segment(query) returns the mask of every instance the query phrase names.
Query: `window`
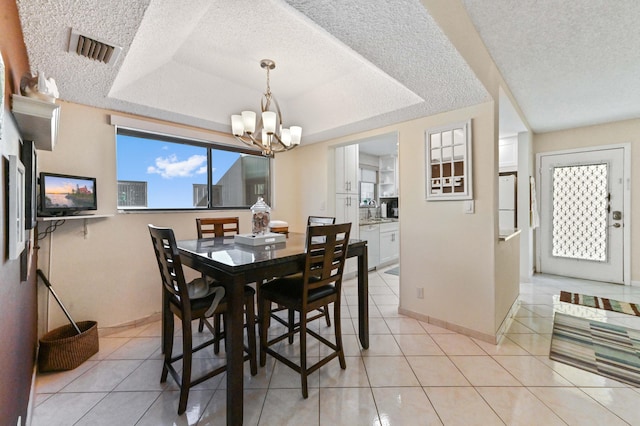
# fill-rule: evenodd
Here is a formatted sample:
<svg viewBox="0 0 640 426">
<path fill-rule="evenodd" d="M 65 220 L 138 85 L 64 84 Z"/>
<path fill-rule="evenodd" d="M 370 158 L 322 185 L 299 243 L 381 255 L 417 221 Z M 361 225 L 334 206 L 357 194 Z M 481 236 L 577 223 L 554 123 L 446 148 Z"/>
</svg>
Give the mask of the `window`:
<svg viewBox="0 0 640 426">
<path fill-rule="evenodd" d="M 261 196 L 270 204 L 270 159 L 241 148 L 219 145 L 126 129 L 118 128 L 116 137 L 118 194 L 117 208 L 128 209 L 204 209 L 249 208 Z"/>
</svg>

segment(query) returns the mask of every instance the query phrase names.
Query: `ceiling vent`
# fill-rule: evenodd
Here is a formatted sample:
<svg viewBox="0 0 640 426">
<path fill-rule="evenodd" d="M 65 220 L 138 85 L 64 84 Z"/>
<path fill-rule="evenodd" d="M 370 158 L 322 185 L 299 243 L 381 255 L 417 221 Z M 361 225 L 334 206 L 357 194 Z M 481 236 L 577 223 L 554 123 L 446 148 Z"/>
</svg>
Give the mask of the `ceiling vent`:
<svg viewBox="0 0 640 426">
<path fill-rule="evenodd" d="M 70 52 L 74 52 L 81 56 L 107 64 L 112 65 L 116 62 L 122 50 L 122 47 L 117 46 L 97 39 L 97 38 L 80 33 L 72 28 L 68 50 Z"/>
</svg>

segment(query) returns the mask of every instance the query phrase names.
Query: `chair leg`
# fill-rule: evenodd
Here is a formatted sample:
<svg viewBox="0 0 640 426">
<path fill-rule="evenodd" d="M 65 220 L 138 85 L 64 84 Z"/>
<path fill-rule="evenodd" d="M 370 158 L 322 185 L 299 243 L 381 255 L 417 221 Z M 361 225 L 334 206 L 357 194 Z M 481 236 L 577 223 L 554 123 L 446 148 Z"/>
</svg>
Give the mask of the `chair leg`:
<svg viewBox="0 0 640 426">
<path fill-rule="evenodd" d="M 331 327 L 331 323 L 329 311 L 329 305 L 327 305 L 321 310 L 323 310 L 325 319 L 326 321 L 327 327 Z"/>
<path fill-rule="evenodd" d="M 172 353 L 174 334 L 174 321 L 173 314 L 168 307 L 163 307 L 163 316 L 162 347 L 164 355 L 164 361 L 161 376 L 161 383 L 166 382 L 168 371 L 168 366 L 172 357 Z"/>
<path fill-rule="evenodd" d="M 300 334 L 299 338 L 300 342 L 300 370 L 301 378 L 302 394 L 304 399 L 308 398 L 307 364 L 306 359 L 307 359 L 306 348 L 306 332 L 307 324 L 306 313 L 300 312 Z"/>
<path fill-rule="evenodd" d="M 268 338 L 268 332 L 270 320 L 271 312 L 271 301 L 266 299 L 262 297 L 260 301 L 259 299 L 260 307 L 259 306 L 261 319 L 260 317 L 261 324 L 259 325 L 260 345 L 260 366 L 263 367 L 266 365 L 266 353 Z"/>
<path fill-rule="evenodd" d="M 346 363 L 345 359 L 343 346 L 342 342 L 341 327 L 341 321 L 340 314 L 341 308 L 339 299 L 334 304 L 334 320 L 336 345 L 338 349 L 338 356 L 341 369 L 346 369 Z"/>
<path fill-rule="evenodd" d="M 186 407 L 189 394 L 191 380 L 192 360 L 192 331 L 190 318 L 182 318 L 183 334 L 183 365 L 180 395 L 178 410 L 178 415 L 180 415 L 186 411 Z"/>
<path fill-rule="evenodd" d="M 214 335 L 215 339 L 214 344 L 214 354 L 218 354 L 220 349 L 221 331 L 221 326 L 220 322 L 221 318 L 221 314 L 215 314 L 213 317 L 214 324 L 213 327 L 215 331 Z M 201 321 L 203 321 L 202 318 Z"/>
<path fill-rule="evenodd" d="M 288 330 L 289 334 L 288 341 L 289 344 L 292 344 L 294 339 L 294 334 L 293 334 L 295 322 L 295 311 L 292 309 L 288 309 Z"/>
<path fill-rule="evenodd" d="M 199 319 L 198 332 L 202 332 L 204 328 L 204 321 L 201 317 L 200 321 Z"/>
<path fill-rule="evenodd" d="M 257 358 L 255 326 L 255 318 L 254 299 L 252 295 L 246 302 L 246 311 L 245 315 L 246 319 L 247 331 L 248 347 L 250 359 L 249 358 L 251 375 L 254 376 L 257 374 Z"/>
</svg>

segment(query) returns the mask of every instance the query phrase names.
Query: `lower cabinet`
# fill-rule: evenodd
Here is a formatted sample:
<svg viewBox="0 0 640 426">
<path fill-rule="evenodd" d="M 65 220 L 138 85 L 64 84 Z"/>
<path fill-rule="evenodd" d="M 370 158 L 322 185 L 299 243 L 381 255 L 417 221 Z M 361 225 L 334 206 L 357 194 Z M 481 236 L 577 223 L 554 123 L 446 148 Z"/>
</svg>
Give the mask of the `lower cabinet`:
<svg viewBox="0 0 640 426">
<path fill-rule="evenodd" d="M 389 223 L 384 223 L 380 224 L 380 230 L 379 265 L 383 265 L 395 262 L 399 259 L 399 226 L 398 222 L 393 222 Z"/>
<path fill-rule="evenodd" d="M 370 270 L 374 268 L 379 265 L 380 251 L 380 236 L 379 225 L 375 224 L 376 225 L 360 225 L 360 239 L 367 241 L 368 259 L 368 269 Z"/>
<path fill-rule="evenodd" d="M 360 239 L 367 240 L 368 254 L 368 269 L 372 269 L 379 266 L 383 266 L 399 261 L 399 222 L 386 222 L 378 224 L 363 225 L 359 225 Z"/>
</svg>

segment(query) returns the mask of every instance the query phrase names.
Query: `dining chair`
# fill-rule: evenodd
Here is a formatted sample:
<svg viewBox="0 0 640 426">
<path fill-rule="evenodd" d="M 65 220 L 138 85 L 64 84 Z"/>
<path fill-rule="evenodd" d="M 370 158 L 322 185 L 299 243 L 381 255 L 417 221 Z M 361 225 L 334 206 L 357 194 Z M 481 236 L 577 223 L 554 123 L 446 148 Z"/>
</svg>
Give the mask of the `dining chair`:
<svg viewBox="0 0 640 426">
<path fill-rule="evenodd" d="M 221 338 L 225 337 L 224 333 L 218 335 L 205 317 L 212 315 L 222 315 L 226 317 L 227 311 L 226 297 L 220 298 L 220 290 L 224 293 L 224 288 L 211 286 L 200 277 L 186 283 L 182 265 L 174 234 L 172 229 L 148 225 L 149 230 L 162 282 L 162 349 L 164 356 L 161 383 L 165 382 L 170 373 L 180 388 L 178 411 L 179 416 L 185 411 L 190 389 L 200 383 L 226 370 L 226 365 L 214 369 L 193 380 L 192 376 L 192 364 L 193 354 L 213 344 Z M 250 287 L 245 286 L 244 301 L 246 315 L 247 343 L 244 348 L 246 353 L 244 360 L 250 360 L 251 375 L 257 374 L 255 323 L 254 305 L 255 301 L 255 291 Z M 192 320 L 202 319 L 213 336 L 193 348 Z M 173 357 L 174 315 L 181 321 L 182 341 L 182 353 Z M 177 370 L 173 364 L 181 360 Z M 182 367 L 181 374 L 177 371 Z"/>
<path fill-rule="evenodd" d="M 198 238 L 217 237 L 221 237 L 229 235 L 238 234 L 239 232 L 239 217 L 223 217 L 221 218 L 196 218 L 197 228 L 197 234 Z"/>
<path fill-rule="evenodd" d="M 291 330 L 295 323 L 295 312 L 291 309 L 288 310 L 288 321 L 286 323 L 276 314 L 284 309 L 281 305 L 271 311 L 272 318 L 284 325 Z M 308 216 L 307 226 L 326 225 L 335 224 L 335 217 L 313 216 Z M 317 313 L 307 319 L 308 322 L 324 317 L 328 328 L 331 326 L 330 316 L 328 306 L 317 308 Z M 293 334 L 290 334 L 289 343 L 293 343 Z"/>
<path fill-rule="evenodd" d="M 342 342 L 340 312 L 342 279 L 352 223 L 343 224 L 308 227 L 306 237 L 307 250 L 303 273 L 273 279 L 262 285 L 259 295 L 259 305 L 262 313 L 260 326 L 260 365 L 265 366 L 267 354 L 301 374 L 302 396 L 308 398 L 307 376 L 337 356 L 342 369 L 346 369 L 346 364 Z M 333 303 L 335 344 L 308 327 L 307 313 L 320 307 Z M 285 333 L 270 339 L 268 332 L 271 317 L 270 313 L 272 302 L 299 312 L 299 322 L 294 325 L 293 329 L 286 329 Z M 299 333 L 300 354 L 299 365 L 274 349 L 280 341 Z M 333 351 L 313 365 L 307 367 L 307 333 Z"/>
<path fill-rule="evenodd" d="M 239 217 L 221 217 L 219 218 L 196 218 L 197 235 L 198 239 L 210 237 L 222 237 L 230 235 L 239 234 Z M 214 328 L 219 335 L 221 327 L 220 320 L 221 315 L 216 315 L 214 318 Z M 207 280 L 211 285 L 216 283 L 211 277 L 207 277 L 203 273 L 202 278 Z M 219 354 L 219 338 L 214 345 L 214 352 Z M 204 328 L 204 322 L 201 320 L 198 327 L 198 331 L 202 332 Z"/>
<path fill-rule="evenodd" d="M 322 225 L 326 225 L 335 224 L 335 217 L 312 216 L 308 216 L 307 226 Z M 319 313 L 308 319 L 309 321 L 324 317 L 327 325 L 329 327 L 331 326 L 330 317 L 328 307 L 322 307 L 318 309 Z"/>
</svg>

